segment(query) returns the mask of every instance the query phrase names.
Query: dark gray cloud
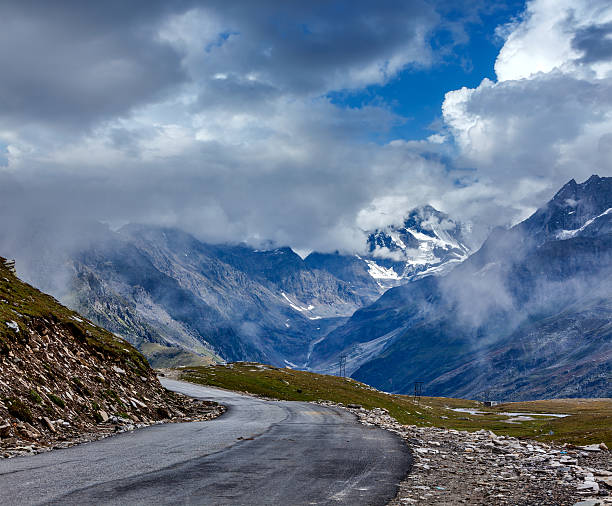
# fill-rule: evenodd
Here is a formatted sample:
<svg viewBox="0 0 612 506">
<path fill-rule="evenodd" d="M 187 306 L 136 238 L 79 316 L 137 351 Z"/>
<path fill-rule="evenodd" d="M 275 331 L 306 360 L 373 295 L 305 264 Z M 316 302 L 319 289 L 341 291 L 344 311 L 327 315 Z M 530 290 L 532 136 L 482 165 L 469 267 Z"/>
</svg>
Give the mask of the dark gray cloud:
<svg viewBox="0 0 612 506">
<path fill-rule="evenodd" d="M 70 127 L 80 128 L 127 114 L 135 107 L 160 100 L 179 85 L 194 80 L 203 88 L 203 104 L 211 93 L 240 98 L 246 93 L 254 93 L 252 101 L 260 99 L 259 93 L 317 93 L 325 92 L 333 80 L 350 87 L 352 81 L 345 79 L 347 73 L 364 74 L 352 77 L 358 85 L 379 79 L 377 73 L 393 75 L 400 68 L 411 62 L 427 63 L 428 57 L 427 32 L 436 24 L 437 16 L 432 6 L 420 1 L 404 2 L 390 1 L 376 2 L 320 1 L 310 2 L 290 1 L 233 2 L 189 1 L 82 2 L 78 1 L 37 2 L 31 1 L 8 1 L 0 3 L 0 17 L 3 21 L 0 33 L 0 116 L 5 126 L 53 122 L 55 128 Z M 209 81 L 217 73 L 229 73 L 235 78 L 224 87 Z M 245 84 L 246 74 L 257 74 L 259 83 Z M 177 30 L 169 39 L 159 34 L 168 33 L 173 22 Z"/>
<path fill-rule="evenodd" d="M 77 236 L 84 221 L 102 220 L 118 226 L 128 221 L 178 225 L 209 241 L 272 241 L 305 249 L 348 249 L 364 243 L 358 225 L 394 221 L 413 206 L 428 203 L 463 219 L 480 215 L 487 226 L 509 221 L 547 198 L 565 180 L 609 168 L 609 83 L 558 73 L 461 91 L 454 105 L 447 102 L 445 121 L 430 142 L 398 140 L 384 145 L 376 141 L 407 120 L 392 113 L 383 101 L 355 109 L 335 107 L 326 97 L 328 92 L 384 83 L 406 68 L 435 64 L 445 57 L 447 48 L 432 50 L 430 37 L 438 30 L 451 32 L 451 44 L 465 42 L 464 22 L 477 22 L 477 14 L 486 2 L 469 2 L 465 12 L 457 14 L 453 2 L 341 0 L 271 0 L 231 2 L 229 1 L 40 2 L 6 1 L 1 4 L 0 59 L 0 199 L 4 216 L 26 227 L 27 218 L 50 217 Z M 575 160 L 587 160 L 577 170 Z"/>
<path fill-rule="evenodd" d="M 612 57 L 612 22 L 602 24 L 592 25 L 579 29 L 574 36 L 572 40 L 572 46 L 576 49 L 583 52 L 583 56 L 579 60 L 584 63 L 592 63 L 600 61 L 609 61 Z"/>
<path fill-rule="evenodd" d="M 427 64 L 431 56 L 427 36 L 439 20 L 432 4 L 421 1 L 402 2 L 387 0 L 374 3 L 364 0 L 352 1 L 328 1 L 302 2 L 298 1 L 238 2 L 228 8 L 227 2 L 211 2 L 206 4 L 205 13 L 213 12 L 218 18 L 224 32 L 232 35 L 223 43 L 211 48 L 210 53 L 214 57 L 219 54 L 220 71 L 236 71 L 260 74 L 263 81 L 275 83 L 283 90 L 299 93 L 324 92 L 337 83 L 350 87 L 353 79 L 358 86 L 380 78 L 376 74 L 393 76 L 398 69 L 409 63 Z"/>
<path fill-rule="evenodd" d="M 7 127 L 43 123 L 56 129 L 89 127 L 97 121 L 110 119 L 126 114 L 131 108 L 160 98 L 164 92 L 188 78 L 181 65 L 182 54 L 156 37 L 156 28 L 172 8 L 185 10 L 188 6 L 185 2 L 82 2 L 74 1 L 56 2 L 6 1 L 0 4 L 0 17 L 3 21 L 0 33 L 0 66 L 2 73 L 0 84 L 0 125 Z"/>
</svg>

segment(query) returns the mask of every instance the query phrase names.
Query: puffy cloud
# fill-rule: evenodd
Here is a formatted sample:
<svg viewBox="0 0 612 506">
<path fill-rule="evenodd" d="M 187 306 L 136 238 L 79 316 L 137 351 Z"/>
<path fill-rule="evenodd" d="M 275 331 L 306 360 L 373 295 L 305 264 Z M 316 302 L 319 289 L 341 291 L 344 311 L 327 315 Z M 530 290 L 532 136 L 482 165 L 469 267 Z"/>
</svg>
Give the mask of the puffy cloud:
<svg viewBox="0 0 612 506">
<path fill-rule="evenodd" d="M 110 119 L 127 113 L 131 108 L 159 99 L 174 86 L 184 81 L 187 77 L 181 66 L 181 54 L 155 36 L 154 28 L 167 13 L 164 1 L 136 2 L 111 1 L 102 3 L 70 1 L 48 3 L 8 0 L 0 4 L 0 17 L 3 21 L 0 33 L 0 66 L 2 73 L 0 84 L 0 129 L 21 129 L 28 127 L 39 131 L 43 129 L 70 130 L 71 134 L 98 121 Z"/>
<path fill-rule="evenodd" d="M 579 72 L 581 63 L 588 63 L 587 73 L 595 72 L 599 77 L 603 77 L 612 67 L 610 60 L 601 49 L 609 46 L 606 36 L 609 31 L 609 24 L 612 19 L 612 9 L 606 0 L 584 1 L 556 0 L 535 0 L 528 3 L 522 19 L 506 28 L 509 32 L 495 64 L 495 71 L 499 82 L 529 78 L 538 73 L 548 73 L 554 70 L 570 73 Z"/>
<path fill-rule="evenodd" d="M 395 116 L 382 108 L 339 109 L 323 98 L 305 103 L 298 101 L 285 104 L 267 118 L 210 116 L 205 124 L 187 127 L 175 123 L 137 128 L 133 124 L 97 130 L 97 134 L 73 145 L 64 145 L 40 155 L 16 156 L 0 178 L 0 201 L 17 216 L 52 214 L 70 222 L 74 215 L 103 219 L 117 225 L 130 221 L 178 225 L 210 241 L 245 240 L 254 243 L 270 240 L 304 249 L 332 249 L 365 246 L 364 239 L 355 223 L 355 216 L 378 195 L 411 197 L 417 203 L 421 202 L 419 186 L 431 185 L 434 179 L 446 184 L 446 169 L 409 143 L 378 145 L 363 139 L 363 133 L 396 122 Z M 23 188 L 21 192 L 14 192 L 15 184 Z"/>
<path fill-rule="evenodd" d="M 525 212 L 539 203 L 570 178 L 583 179 L 594 173 L 607 176 L 612 173 L 610 142 L 612 131 L 612 63 L 609 38 L 612 7 L 608 1 L 571 1 L 534 0 L 529 2 L 522 18 L 505 28 L 506 39 L 495 64 L 497 82 L 486 79 L 475 89 L 464 88 L 447 93 L 443 106 L 443 117 L 459 149 L 457 164 L 476 169 L 476 175 L 481 183 L 505 190 L 522 187 L 524 194 L 512 206 L 514 220 L 524 217 Z"/>
<path fill-rule="evenodd" d="M 4 217 L 52 217 L 69 224 L 78 219 L 98 219 L 117 225 L 132 221 L 178 225 L 209 241 L 273 241 L 303 249 L 349 249 L 364 245 L 361 229 L 379 228 L 399 219 L 412 207 L 428 203 L 461 219 L 479 219 L 485 227 L 522 218 L 567 179 L 610 170 L 611 150 L 609 60 L 609 9 L 604 1 L 556 8 L 544 0 L 529 3 L 525 16 L 505 28 L 506 41 L 496 64 L 497 82 L 484 81 L 478 88 L 449 92 L 443 106 L 444 127 L 424 141 L 378 141 L 404 120 L 382 102 L 355 108 L 339 108 L 327 98 L 328 92 L 386 83 L 404 69 L 431 65 L 439 56 L 430 49 L 430 33 L 449 21 L 440 18 L 440 6 L 429 2 L 264 0 L 253 2 L 171 0 L 167 1 L 52 2 L 6 1 L 0 5 L 0 16 L 5 21 L 0 37 L 0 206 Z M 459 23 L 451 27 L 457 40 L 467 36 Z"/>
</svg>

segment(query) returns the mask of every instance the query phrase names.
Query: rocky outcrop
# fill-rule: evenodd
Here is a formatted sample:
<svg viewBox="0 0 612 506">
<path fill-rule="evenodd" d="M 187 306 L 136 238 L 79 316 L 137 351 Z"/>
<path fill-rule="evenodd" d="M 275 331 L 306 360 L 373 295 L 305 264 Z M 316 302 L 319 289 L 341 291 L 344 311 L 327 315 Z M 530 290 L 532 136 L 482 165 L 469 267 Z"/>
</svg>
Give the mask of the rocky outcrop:
<svg viewBox="0 0 612 506">
<path fill-rule="evenodd" d="M 26 452 L 35 452 L 97 438 L 119 431 L 168 420 L 205 419 L 218 414 L 220 409 L 213 403 L 197 402 L 165 390 L 144 357 L 131 345 L 61 305 L 53 298 L 20 281 L 4 263 L 0 261 L 0 456 L 9 457 Z"/>
</svg>

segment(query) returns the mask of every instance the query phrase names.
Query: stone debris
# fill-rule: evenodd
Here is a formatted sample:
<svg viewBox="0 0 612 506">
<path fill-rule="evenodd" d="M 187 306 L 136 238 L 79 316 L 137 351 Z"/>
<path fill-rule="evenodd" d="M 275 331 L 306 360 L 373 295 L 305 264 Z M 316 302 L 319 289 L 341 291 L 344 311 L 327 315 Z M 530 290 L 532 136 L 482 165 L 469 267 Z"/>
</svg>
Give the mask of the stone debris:
<svg viewBox="0 0 612 506">
<path fill-rule="evenodd" d="M 354 409 L 328 402 L 319 402 L 323 404 L 342 407 L 356 414 L 362 424 L 378 426 L 401 436 L 409 446 L 414 460 L 413 470 L 400 485 L 397 497 L 388 504 L 395 506 L 410 504 L 445 505 L 566 505 L 597 506 L 612 505 L 612 456 L 604 443 L 580 447 L 569 445 L 557 445 L 499 435 L 487 430 L 469 432 L 450 429 L 399 424 L 385 409 Z"/>
<path fill-rule="evenodd" d="M 99 412 L 103 421 L 97 424 L 88 424 L 78 423 L 75 428 L 68 422 L 62 419 L 52 420 L 43 416 L 41 421 L 48 430 L 48 433 L 42 433 L 27 423 L 3 423 L 0 419 L 0 458 L 10 458 L 26 455 L 32 455 L 56 449 L 65 448 L 79 444 L 98 440 L 118 433 L 127 432 L 152 425 L 210 420 L 219 416 L 225 412 L 225 407 L 217 404 L 205 401 L 200 401 L 176 394 L 178 402 L 175 401 L 167 414 L 168 418 L 157 420 L 144 419 L 140 420 L 136 417 L 127 418 L 115 415 L 110 416 L 102 410 Z M 176 409 L 180 407 L 183 411 Z"/>
<path fill-rule="evenodd" d="M 0 315 L 0 458 L 10 458 L 21 455 L 37 453 L 102 438 L 115 433 L 165 422 L 202 421 L 219 416 L 226 409 L 213 402 L 196 400 L 164 389 L 146 360 L 126 342 L 76 315 L 51 298 L 22 282 L 4 268 L 0 264 L 0 298 L 24 312 L 19 313 L 11 307 L 8 318 L 6 308 Z"/>
</svg>

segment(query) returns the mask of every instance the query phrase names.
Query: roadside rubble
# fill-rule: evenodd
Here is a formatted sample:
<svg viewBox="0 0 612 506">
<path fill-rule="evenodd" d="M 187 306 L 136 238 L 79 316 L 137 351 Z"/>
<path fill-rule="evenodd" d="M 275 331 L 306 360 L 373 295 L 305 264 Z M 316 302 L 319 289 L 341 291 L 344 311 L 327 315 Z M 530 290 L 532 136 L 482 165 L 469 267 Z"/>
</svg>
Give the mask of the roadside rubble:
<svg viewBox="0 0 612 506">
<path fill-rule="evenodd" d="M 370 410 L 354 405 L 345 406 L 329 402 L 318 402 L 325 405 L 342 407 L 354 413 L 364 425 L 374 425 L 396 433 L 404 439 L 411 449 L 414 460 L 413 469 L 401 484 L 396 498 L 388 504 L 394 506 L 414 504 L 443 505 L 467 504 L 476 505 L 577 505 L 583 506 L 612 505 L 612 455 L 604 443 L 578 447 L 571 445 L 556 445 L 498 435 L 486 430 L 470 432 L 432 427 L 402 426 L 382 408 Z"/>
<path fill-rule="evenodd" d="M 180 394 L 172 393 L 173 400 L 167 408 L 168 417 L 160 420 L 152 420 L 145 417 L 141 419 L 134 417 L 127 418 L 117 415 L 105 416 L 106 420 L 96 424 L 91 423 L 85 426 L 81 422 L 78 427 L 72 427 L 70 423 L 62 419 L 52 420 L 47 419 L 50 429 L 49 433 L 42 433 L 29 424 L 24 422 L 12 423 L 0 419 L 0 458 L 10 458 L 26 455 L 32 455 L 49 451 L 53 449 L 60 449 L 105 438 L 112 435 L 158 424 L 206 421 L 218 417 L 226 411 L 225 407 L 213 402 L 197 400 Z"/>
</svg>

